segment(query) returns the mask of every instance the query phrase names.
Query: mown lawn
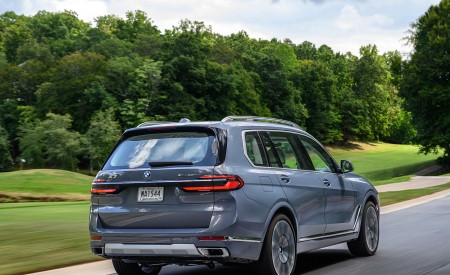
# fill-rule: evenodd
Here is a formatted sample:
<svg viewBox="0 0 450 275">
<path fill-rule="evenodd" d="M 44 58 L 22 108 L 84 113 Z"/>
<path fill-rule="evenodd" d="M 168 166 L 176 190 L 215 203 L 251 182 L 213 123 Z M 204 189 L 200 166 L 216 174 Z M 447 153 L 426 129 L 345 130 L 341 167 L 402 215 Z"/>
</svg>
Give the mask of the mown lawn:
<svg viewBox="0 0 450 275">
<path fill-rule="evenodd" d="M 0 204 L 0 274 L 21 274 L 101 259 L 93 255 L 90 250 L 89 243 L 88 221 L 89 217 L 89 202 L 48 202 L 44 203 L 6 203 Z"/>
<path fill-rule="evenodd" d="M 20 171 L 0 173 L 0 195 L 3 195 L 0 201 L 7 202 L 13 198 L 19 198 L 20 201 L 33 201 L 33 199 L 37 199 L 45 201 L 55 197 L 61 198 L 65 200 L 88 200 L 90 195 L 90 189 L 93 177 L 78 173 L 63 170 L 49 169 L 33 169 Z"/>
<path fill-rule="evenodd" d="M 385 192 L 380 192 L 379 195 L 381 203 L 381 206 L 383 206 L 400 202 L 405 201 L 419 197 L 428 195 L 448 189 L 450 189 L 450 182 L 445 184 L 431 187 L 420 189 L 415 189 L 399 191 Z"/>
<path fill-rule="evenodd" d="M 376 185 L 402 181 L 406 181 L 410 178 L 405 176 L 411 175 L 427 167 L 433 165 L 438 156 L 431 154 L 428 155 L 418 154 L 418 147 L 411 145 L 402 145 L 382 143 L 354 143 L 350 146 L 344 147 L 329 147 L 328 150 L 338 162 L 343 159 L 351 160 L 355 167 L 355 172 L 366 177 Z M 390 180 L 396 177 L 401 177 L 398 179 Z"/>
</svg>

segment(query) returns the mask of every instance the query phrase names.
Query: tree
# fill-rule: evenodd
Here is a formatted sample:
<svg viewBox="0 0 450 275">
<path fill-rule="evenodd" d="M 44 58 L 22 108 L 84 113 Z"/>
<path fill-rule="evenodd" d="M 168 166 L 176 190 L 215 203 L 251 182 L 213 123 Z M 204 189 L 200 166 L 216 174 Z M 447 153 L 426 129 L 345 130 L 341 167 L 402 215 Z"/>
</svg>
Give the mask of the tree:
<svg viewBox="0 0 450 275">
<path fill-rule="evenodd" d="M 358 132 L 353 133 L 362 140 L 378 140 L 387 133 L 389 122 L 390 93 L 393 88 L 389 81 L 390 76 L 386 62 L 378 53 L 376 46 L 371 45 L 361 47 L 360 51 L 361 57 L 356 63 L 354 74 L 354 88 L 353 86 L 354 95 L 358 103 L 353 110 L 356 119 Z"/>
<path fill-rule="evenodd" d="M 34 40 L 48 46 L 53 55 L 60 57 L 77 51 L 81 49 L 86 49 L 88 44 L 88 39 L 87 32 L 90 28 L 89 24 L 79 19 L 76 13 L 71 11 L 57 12 L 56 13 L 44 11 L 40 11 L 30 19 L 28 23 L 28 27 L 32 33 Z"/>
<path fill-rule="evenodd" d="M 104 57 L 96 53 L 88 52 L 67 55 L 61 59 L 52 71 L 51 76 L 48 80 L 40 85 L 36 93 L 40 113 L 43 114 L 50 112 L 61 114 L 70 114 L 74 121 L 74 129 L 81 132 L 85 132 L 88 127 L 88 122 L 93 113 L 100 109 L 104 100 L 109 96 L 106 92 L 104 86 L 105 79 L 104 78 L 106 66 Z"/>
<path fill-rule="evenodd" d="M 337 109 L 338 100 L 336 86 L 336 79 L 330 68 L 320 61 L 301 61 L 298 76 L 298 81 L 300 82 L 303 98 L 309 115 L 305 125 L 308 131 L 322 142 L 328 144 L 341 140 L 340 115 Z"/>
<path fill-rule="evenodd" d="M 128 11 L 126 14 L 126 19 L 122 19 L 122 18 L 115 15 L 111 15 L 101 16 L 95 19 L 97 24 L 97 28 L 106 33 L 111 34 L 122 40 L 133 42 L 141 35 L 154 35 L 160 33 L 156 26 L 154 26 L 152 21 L 145 12 L 140 10 L 136 10 L 135 12 Z"/>
<path fill-rule="evenodd" d="M 108 156 L 120 136 L 121 132 L 120 127 L 118 123 L 114 117 L 114 110 L 111 108 L 104 111 L 99 111 L 94 114 L 91 120 L 89 128 L 86 134 L 86 137 L 89 145 L 89 149 L 90 169 L 92 174 L 94 169 L 100 169 L 102 165 Z"/>
<path fill-rule="evenodd" d="M 0 172 L 7 171 L 10 169 L 13 161 L 11 155 L 10 150 L 10 146 L 9 142 L 8 135 L 5 129 L 0 124 Z"/>
<path fill-rule="evenodd" d="M 259 85 L 261 90 L 261 96 L 263 104 L 269 108 L 274 117 L 290 120 L 300 125 L 304 124 L 308 115 L 305 107 L 302 102 L 301 93 L 292 80 L 292 72 L 282 65 L 280 58 L 279 59 L 273 55 L 269 55 L 260 60 L 257 64 L 257 71 L 260 77 L 261 81 Z"/>
<path fill-rule="evenodd" d="M 438 5 L 430 7 L 426 13 L 420 17 L 412 26 L 410 41 L 414 47 L 414 51 L 406 67 L 402 88 L 401 92 L 405 99 L 407 108 L 411 111 L 414 123 L 418 132 L 416 140 L 421 146 L 421 152 L 425 153 L 436 152 L 440 148 L 444 150 L 444 155 L 447 159 L 447 164 L 450 168 L 450 53 L 450 0 L 442 0 Z"/>
<path fill-rule="evenodd" d="M 9 149 L 12 154 L 14 160 L 18 154 L 18 144 L 16 139 L 18 131 L 18 123 L 19 117 L 18 106 L 18 102 L 15 100 L 11 100 L 7 99 L 0 103 L 0 125 L 2 125 L 6 131 L 9 142 Z"/>
<path fill-rule="evenodd" d="M 24 16 L 18 16 L 13 13 L 9 12 L 0 16 L 1 33 L 0 40 L 2 48 L 4 49 L 7 60 L 12 63 L 16 63 L 17 51 L 18 47 L 23 44 L 29 39 L 31 38 L 31 32 L 28 25 L 29 18 Z"/>
<path fill-rule="evenodd" d="M 59 115 L 48 113 L 45 121 L 38 121 L 34 127 L 30 128 L 22 128 L 23 132 L 20 138 L 20 145 L 22 153 L 22 157 L 26 159 L 28 163 L 36 167 L 41 167 L 45 164 L 54 167 L 75 170 L 78 162 L 78 157 L 84 153 L 86 142 L 80 134 L 69 130 L 72 122 L 70 115 Z"/>
</svg>

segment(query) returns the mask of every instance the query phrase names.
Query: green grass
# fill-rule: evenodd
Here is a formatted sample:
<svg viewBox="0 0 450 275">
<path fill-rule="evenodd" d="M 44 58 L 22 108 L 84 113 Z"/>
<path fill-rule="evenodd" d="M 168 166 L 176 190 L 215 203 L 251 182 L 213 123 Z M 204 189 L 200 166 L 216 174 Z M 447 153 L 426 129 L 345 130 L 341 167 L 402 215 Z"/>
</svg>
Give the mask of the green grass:
<svg viewBox="0 0 450 275">
<path fill-rule="evenodd" d="M 414 175 L 409 175 L 405 176 L 395 177 L 389 179 L 376 181 L 372 181 L 373 184 L 377 186 L 380 185 L 388 184 L 393 183 L 397 183 L 410 181 L 413 176 Z"/>
<path fill-rule="evenodd" d="M 65 200 L 75 199 L 78 200 L 82 199 L 87 200 L 89 199 L 91 183 L 92 183 L 93 177 L 78 173 L 61 170 L 49 169 L 35 169 L 31 170 L 27 170 L 11 172 L 0 173 L 0 194 L 4 195 L 3 201 L 8 201 L 8 198 L 21 198 L 21 200 L 46 199 L 43 197 L 59 197 Z"/>
<path fill-rule="evenodd" d="M 350 146 L 344 147 L 332 147 L 328 148 L 329 151 L 337 161 L 344 159 L 352 161 L 355 167 L 355 172 L 366 177 L 376 185 L 390 183 L 385 181 L 397 177 L 409 176 L 421 170 L 434 164 L 438 156 L 431 154 L 428 155 L 418 154 L 418 147 L 411 145 L 402 145 L 382 143 L 354 143 Z M 400 180 L 404 181 L 405 177 Z"/>
<path fill-rule="evenodd" d="M 428 195 L 448 189 L 450 189 L 450 182 L 445 184 L 431 187 L 420 189 L 415 189 L 400 191 L 384 192 L 380 192 L 379 195 L 381 203 L 381 206 L 383 206 L 404 201 L 405 201 L 419 197 Z"/>
<path fill-rule="evenodd" d="M 21 274 L 101 259 L 91 253 L 89 245 L 88 219 L 89 213 L 89 202 L 72 202 L 48 203 L 7 203 L 0 204 L 0 241 L 1 245 L 0 254 L 0 274 Z"/>
</svg>

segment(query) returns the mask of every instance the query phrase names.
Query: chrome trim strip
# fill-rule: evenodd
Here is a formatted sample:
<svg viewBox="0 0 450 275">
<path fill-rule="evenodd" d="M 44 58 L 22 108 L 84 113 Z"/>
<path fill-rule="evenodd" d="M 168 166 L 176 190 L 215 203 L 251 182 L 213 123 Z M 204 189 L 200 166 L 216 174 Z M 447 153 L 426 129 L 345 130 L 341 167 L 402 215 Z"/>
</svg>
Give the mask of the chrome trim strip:
<svg viewBox="0 0 450 275">
<path fill-rule="evenodd" d="M 299 242 L 303 242 L 307 241 L 318 240 L 330 238 L 336 237 L 353 234 L 358 232 L 354 232 L 353 230 L 348 230 L 350 231 L 346 231 L 338 233 L 334 233 L 326 235 L 319 236 L 317 237 L 303 238 L 299 239 Z"/>
<path fill-rule="evenodd" d="M 136 244 L 109 243 L 108 243 L 106 242 L 104 252 L 107 255 L 147 255 L 170 256 L 201 256 L 201 255 L 194 244 L 178 244 L 158 245 Z"/>
<path fill-rule="evenodd" d="M 359 217 L 361 213 L 361 206 L 358 205 L 358 210 L 357 214 L 355 218 L 355 222 L 353 227 L 353 231 L 355 231 L 356 228 L 359 221 Z"/>
<path fill-rule="evenodd" d="M 224 238 L 226 239 L 224 240 L 229 241 L 245 242 L 260 243 L 261 241 L 261 240 L 257 238 L 253 238 L 239 237 L 233 237 L 229 236 Z"/>
</svg>

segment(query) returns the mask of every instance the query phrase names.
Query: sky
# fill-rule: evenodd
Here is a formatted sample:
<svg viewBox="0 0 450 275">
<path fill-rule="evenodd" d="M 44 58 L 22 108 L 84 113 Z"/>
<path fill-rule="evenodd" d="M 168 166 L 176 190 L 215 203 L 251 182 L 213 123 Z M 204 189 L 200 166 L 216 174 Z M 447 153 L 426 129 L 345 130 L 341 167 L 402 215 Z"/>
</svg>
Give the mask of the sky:
<svg viewBox="0 0 450 275">
<path fill-rule="evenodd" d="M 408 36 L 410 25 L 426 12 L 431 5 L 437 5 L 440 0 L 0 0 L 0 14 L 6 11 L 13 11 L 18 14 L 33 15 L 40 10 L 44 10 L 54 12 L 68 10 L 75 11 L 82 20 L 95 24 L 94 18 L 102 15 L 113 14 L 123 17 L 127 11 L 141 10 L 147 13 L 157 27 L 162 31 L 178 25 L 181 20 L 201 21 L 212 27 L 213 32 L 226 35 L 244 30 L 253 38 L 268 39 L 276 38 L 280 40 L 287 38 L 297 44 L 307 41 L 311 42 L 318 47 L 325 44 L 331 47 L 334 51 L 343 53 L 350 52 L 357 55 L 361 46 L 375 43 L 381 53 L 397 50 L 405 55 L 411 52 L 411 46 L 407 45 L 404 38 Z"/>
</svg>

